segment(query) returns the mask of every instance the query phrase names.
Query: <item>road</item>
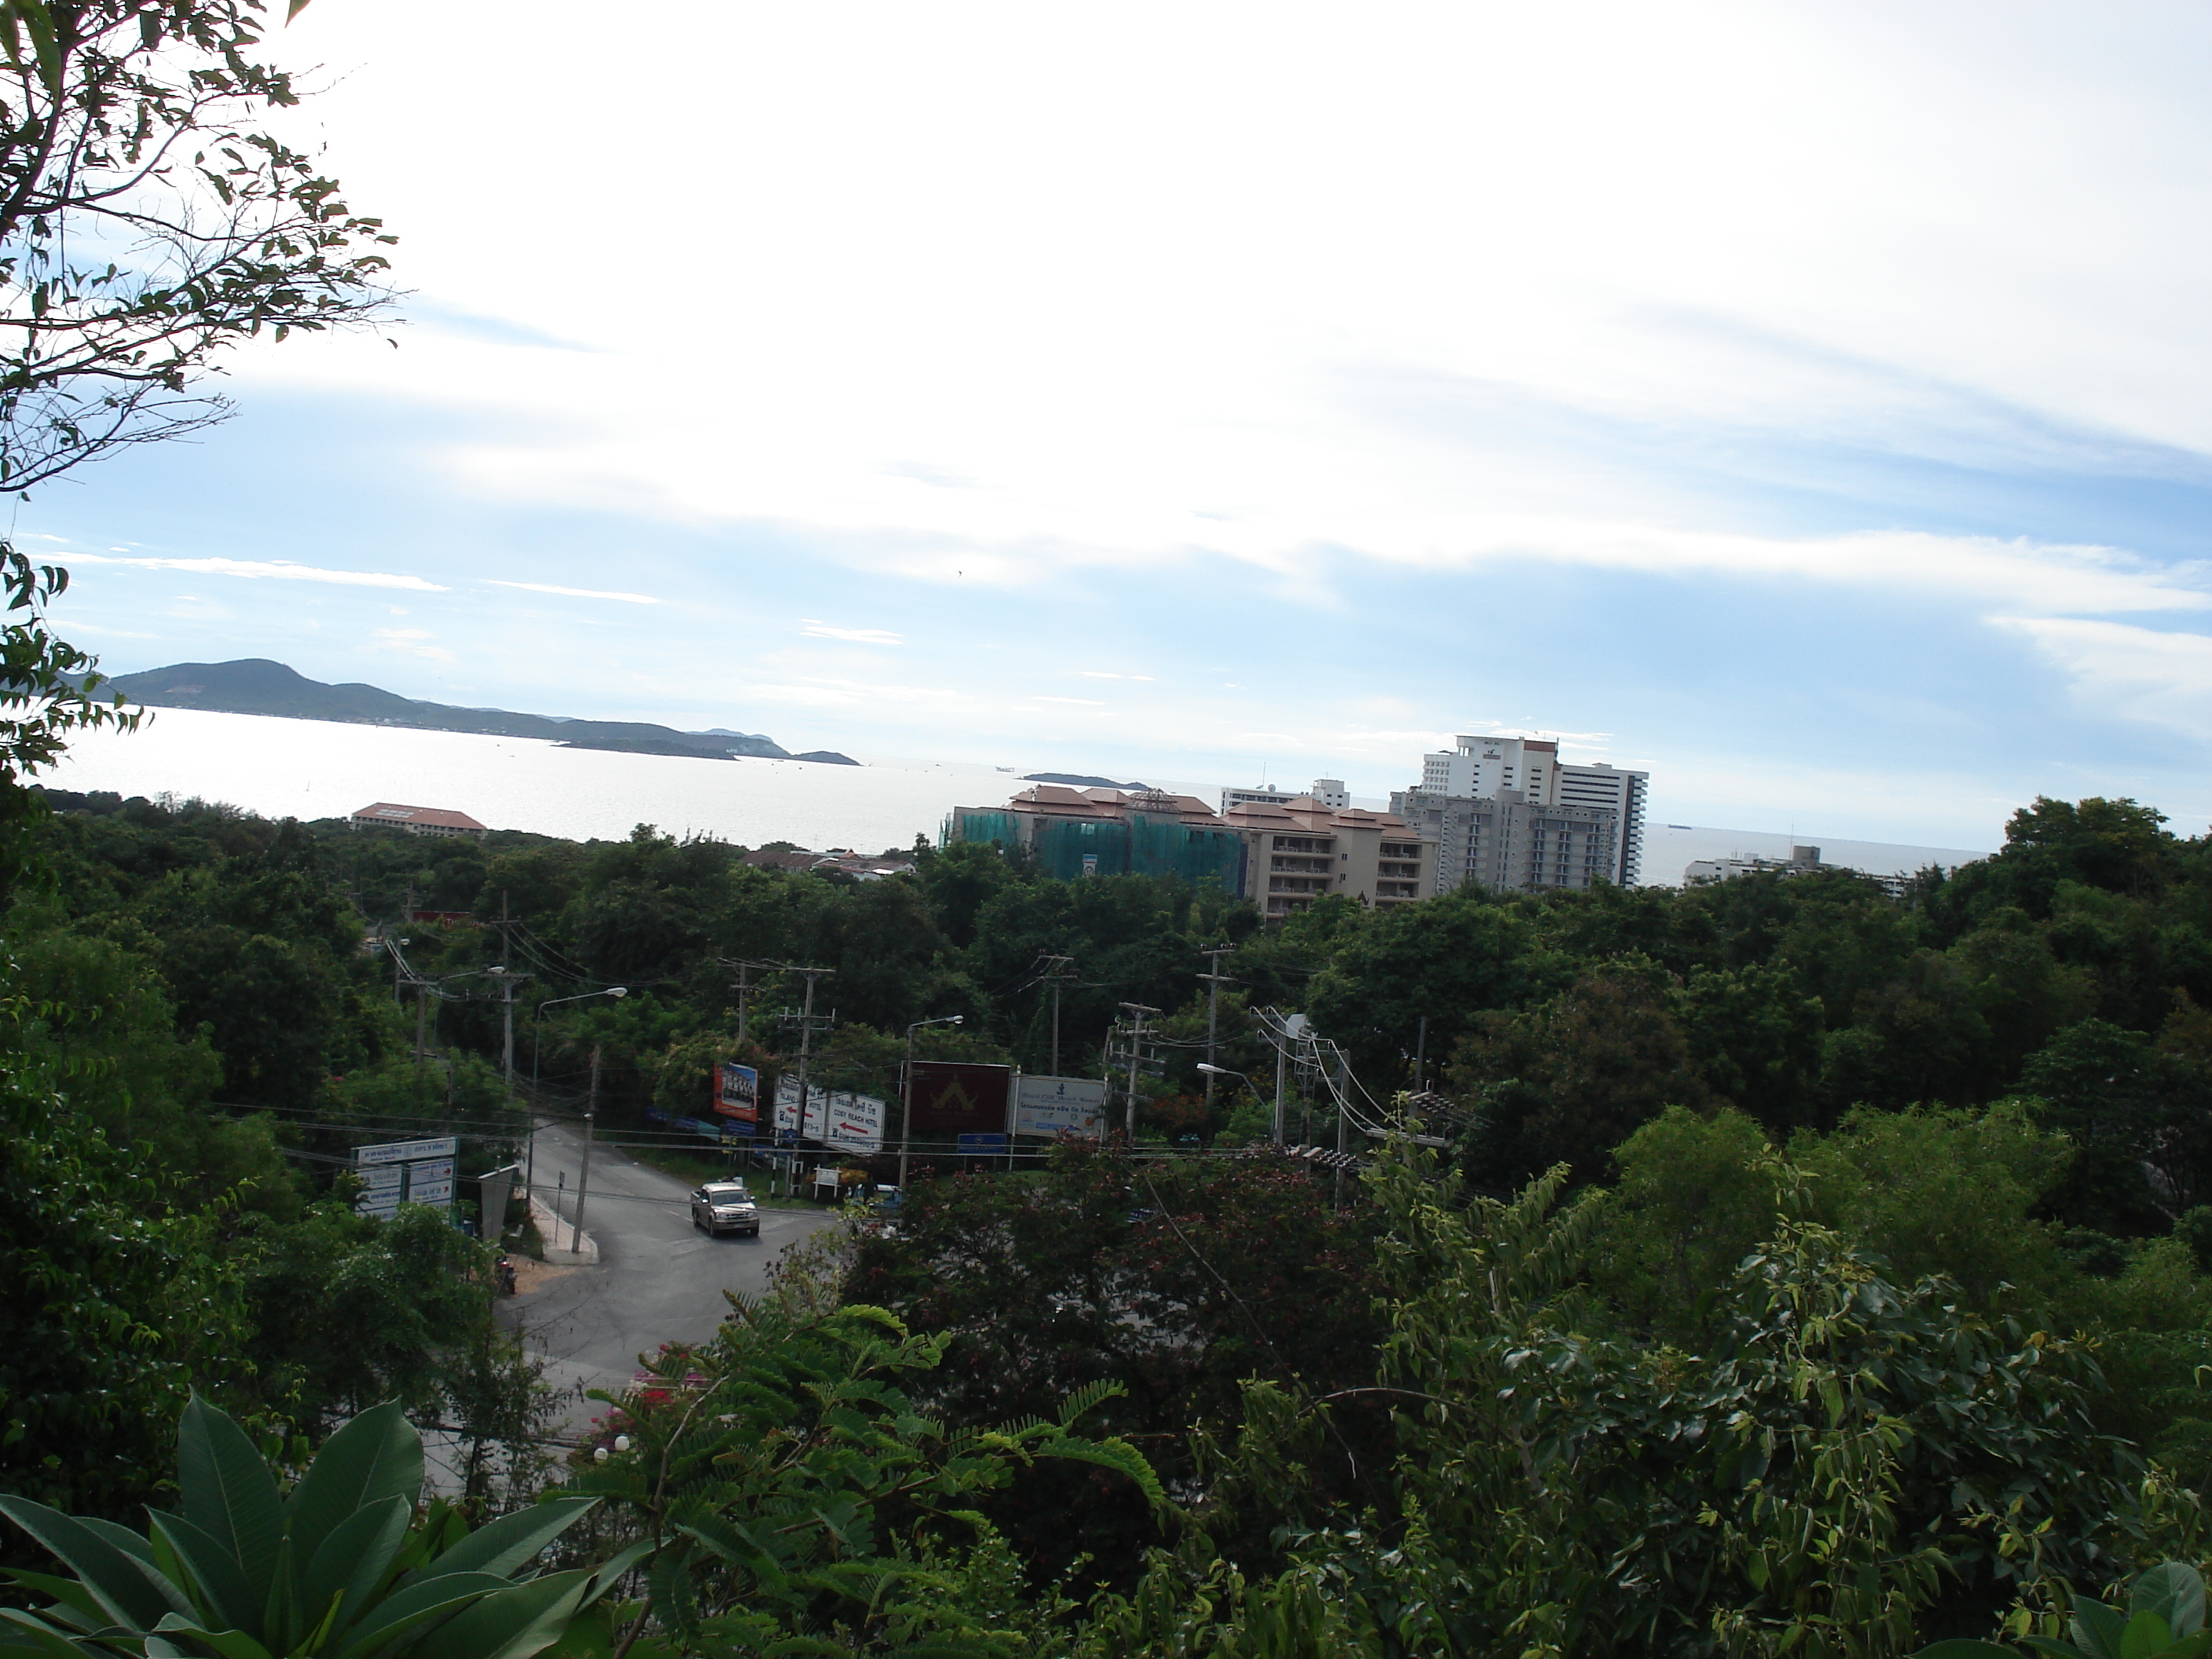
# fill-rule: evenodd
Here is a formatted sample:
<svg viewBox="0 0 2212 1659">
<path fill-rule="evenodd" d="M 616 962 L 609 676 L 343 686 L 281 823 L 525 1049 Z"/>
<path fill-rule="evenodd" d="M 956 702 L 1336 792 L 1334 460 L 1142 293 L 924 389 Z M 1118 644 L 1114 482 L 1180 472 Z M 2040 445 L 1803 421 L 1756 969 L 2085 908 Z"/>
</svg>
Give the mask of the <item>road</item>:
<svg viewBox="0 0 2212 1659">
<path fill-rule="evenodd" d="M 785 1249 L 830 1222 L 826 1212 L 763 1207 L 760 1238 L 710 1237 L 690 1223 L 688 1183 L 601 1145 L 593 1148 L 582 1231 L 598 1245 L 599 1262 L 548 1273 L 539 1286 L 502 1303 L 504 1316 L 522 1329 L 530 1349 L 546 1360 L 546 1378 L 567 1396 L 562 1427 L 581 1431 L 607 1408 L 581 1397 L 585 1388 L 618 1389 L 630 1382 L 641 1354 L 655 1352 L 664 1341 L 698 1341 L 713 1334 L 727 1308 L 722 1290 L 758 1293 L 766 1288 L 768 1269 Z M 581 1133 L 542 1119 L 534 1151 L 540 1203 L 553 1202 L 565 1222 L 573 1222 L 582 1159 Z"/>
</svg>

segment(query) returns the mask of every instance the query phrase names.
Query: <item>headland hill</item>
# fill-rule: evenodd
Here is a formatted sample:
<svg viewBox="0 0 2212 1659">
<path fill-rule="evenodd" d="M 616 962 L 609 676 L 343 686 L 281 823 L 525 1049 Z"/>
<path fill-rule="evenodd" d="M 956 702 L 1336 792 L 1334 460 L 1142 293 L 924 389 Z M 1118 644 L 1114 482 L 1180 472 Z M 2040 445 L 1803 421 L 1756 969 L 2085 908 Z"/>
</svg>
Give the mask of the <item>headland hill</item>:
<svg viewBox="0 0 2212 1659">
<path fill-rule="evenodd" d="M 720 729 L 689 732 L 653 723 L 597 720 L 449 705 L 409 698 L 361 682 L 331 684 L 313 680 L 273 659 L 246 659 L 216 664 L 187 663 L 107 678 L 103 687 L 135 704 L 344 723 L 545 739 L 563 747 L 711 759 L 760 758 L 850 766 L 860 763 L 836 750 L 791 753 L 766 736 Z"/>
</svg>

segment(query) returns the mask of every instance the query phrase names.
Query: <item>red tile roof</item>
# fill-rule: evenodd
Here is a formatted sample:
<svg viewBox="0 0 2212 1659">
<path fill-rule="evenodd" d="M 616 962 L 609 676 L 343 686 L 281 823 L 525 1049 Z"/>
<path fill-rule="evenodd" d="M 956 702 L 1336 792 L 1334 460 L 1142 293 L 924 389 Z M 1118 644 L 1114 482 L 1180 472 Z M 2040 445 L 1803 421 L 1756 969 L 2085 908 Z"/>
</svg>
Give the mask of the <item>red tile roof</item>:
<svg viewBox="0 0 2212 1659">
<path fill-rule="evenodd" d="M 427 825 L 482 832 L 489 828 L 465 814 L 444 809 L 428 808 L 378 801 L 359 810 L 350 817 L 362 822 Z"/>
</svg>

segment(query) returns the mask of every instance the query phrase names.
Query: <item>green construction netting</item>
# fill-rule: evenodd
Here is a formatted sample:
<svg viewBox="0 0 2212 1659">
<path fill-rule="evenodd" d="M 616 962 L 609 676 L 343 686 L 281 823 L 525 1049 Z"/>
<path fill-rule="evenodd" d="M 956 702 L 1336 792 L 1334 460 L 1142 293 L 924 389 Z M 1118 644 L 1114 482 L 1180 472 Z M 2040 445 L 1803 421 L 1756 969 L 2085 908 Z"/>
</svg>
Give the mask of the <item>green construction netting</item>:
<svg viewBox="0 0 2212 1659">
<path fill-rule="evenodd" d="M 1038 825 L 1030 842 L 1043 873 L 1061 879 L 1076 879 L 1088 874 L 1176 875 L 1195 886 L 1210 877 L 1229 893 L 1240 891 L 1243 848 L 1236 831 L 1188 826 L 1177 821 L 1133 813 L 1125 821 L 1052 821 Z M 1013 846 L 1023 843 L 1017 814 L 995 810 L 960 813 L 957 831 L 960 840 Z"/>
</svg>

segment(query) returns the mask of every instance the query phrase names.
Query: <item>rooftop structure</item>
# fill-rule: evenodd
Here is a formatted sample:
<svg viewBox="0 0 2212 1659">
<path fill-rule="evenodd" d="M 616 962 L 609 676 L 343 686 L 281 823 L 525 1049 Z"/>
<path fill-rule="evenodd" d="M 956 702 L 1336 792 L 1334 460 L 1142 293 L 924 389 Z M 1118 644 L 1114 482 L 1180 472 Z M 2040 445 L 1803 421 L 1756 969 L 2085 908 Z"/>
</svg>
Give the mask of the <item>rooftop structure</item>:
<svg viewBox="0 0 2212 1659">
<path fill-rule="evenodd" d="M 1326 807 L 1341 809 L 1350 807 L 1350 798 L 1344 781 L 1334 779 L 1318 779 L 1303 796 L 1267 783 L 1252 787 L 1224 787 L 1220 796 L 1220 810 L 1224 815 L 1238 805 L 1248 804 L 1279 804 L 1310 797 Z"/>
<path fill-rule="evenodd" d="M 394 829 L 418 836 L 446 837 L 471 836 L 481 840 L 489 834 L 488 827 L 465 814 L 450 810 L 380 802 L 365 806 L 349 816 L 349 826 L 356 830 L 365 827 Z"/>
</svg>

